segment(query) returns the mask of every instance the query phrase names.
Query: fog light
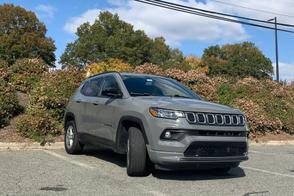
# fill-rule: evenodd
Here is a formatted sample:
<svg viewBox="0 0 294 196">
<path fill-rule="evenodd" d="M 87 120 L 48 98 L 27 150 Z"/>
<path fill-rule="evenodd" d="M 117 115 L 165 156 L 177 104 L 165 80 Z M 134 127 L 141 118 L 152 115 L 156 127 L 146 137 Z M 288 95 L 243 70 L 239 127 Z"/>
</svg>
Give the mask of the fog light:
<svg viewBox="0 0 294 196">
<path fill-rule="evenodd" d="M 166 131 L 164 135 L 165 138 L 167 139 L 171 138 L 172 135 L 170 131 Z"/>
</svg>

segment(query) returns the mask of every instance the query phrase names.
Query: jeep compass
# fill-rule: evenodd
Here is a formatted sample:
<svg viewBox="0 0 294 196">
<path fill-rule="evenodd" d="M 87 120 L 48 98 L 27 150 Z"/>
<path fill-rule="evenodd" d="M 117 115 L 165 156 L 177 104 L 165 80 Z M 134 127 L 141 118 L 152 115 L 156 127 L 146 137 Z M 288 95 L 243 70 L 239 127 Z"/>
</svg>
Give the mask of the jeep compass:
<svg viewBox="0 0 294 196">
<path fill-rule="evenodd" d="M 71 98 L 68 104 L 65 115 L 65 148 L 67 153 L 72 154 L 80 153 L 85 145 L 99 145 L 109 148 L 118 153 L 127 155 L 127 175 L 132 176 L 140 176 L 148 174 L 151 167 L 168 170 L 189 169 L 211 169 L 222 172 L 226 172 L 233 168 L 238 166 L 240 162 L 248 159 L 247 154 L 248 149 L 247 140 L 248 130 L 244 114 L 237 109 L 222 105 L 205 101 L 187 87 L 173 79 L 152 75 L 127 73 L 107 72 L 90 77 L 83 82 Z"/>
</svg>

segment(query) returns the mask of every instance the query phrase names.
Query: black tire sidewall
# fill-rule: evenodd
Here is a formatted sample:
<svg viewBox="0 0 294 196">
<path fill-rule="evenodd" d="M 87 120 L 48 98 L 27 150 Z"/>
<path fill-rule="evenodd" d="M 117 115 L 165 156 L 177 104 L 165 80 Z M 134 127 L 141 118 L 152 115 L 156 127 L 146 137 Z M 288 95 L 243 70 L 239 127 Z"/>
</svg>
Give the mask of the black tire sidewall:
<svg viewBox="0 0 294 196">
<path fill-rule="evenodd" d="M 147 153 L 146 146 L 143 135 L 140 129 L 134 127 L 130 127 L 128 131 L 128 136 L 129 134 L 127 148 L 127 172 L 129 176 L 144 176 L 148 175 Z"/>
<path fill-rule="evenodd" d="M 74 121 L 69 121 L 66 123 L 64 137 L 64 141 L 65 149 L 67 153 L 72 154 L 80 153 L 81 149 L 81 144 L 80 146 L 79 142 L 76 126 Z M 73 128 L 74 139 L 73 144 L 71 147 L 72 148 L 68 148 L 66 144 L 66 136 L 68 129 L 71 125 Z"/>
</svg>

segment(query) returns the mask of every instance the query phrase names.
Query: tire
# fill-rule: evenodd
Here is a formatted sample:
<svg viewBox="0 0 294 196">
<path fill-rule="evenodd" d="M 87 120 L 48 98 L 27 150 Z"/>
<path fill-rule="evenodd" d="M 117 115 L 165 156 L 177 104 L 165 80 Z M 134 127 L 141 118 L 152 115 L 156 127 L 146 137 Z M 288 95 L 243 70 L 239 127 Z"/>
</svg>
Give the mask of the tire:
<svg viewBox="0 0 294 196">
<path fill-rule="evenodd" d="M 78 154 L 82 152 L 83 146 L 84 145 L 80 144 L 78 137 L 76 126 L 74 121 L 70 121 L 66 122 L 64 138 L 64 143 L 66 152 L 69 154 Z"/>
<path fill-rule="evenodd" d="M 147 151 L 146 146 L 142 132 L 137 128 L 133 127 L 130 127 L 128 131 L 127 152 L 127 174 L 130 176 L 146 176 L 150 174 Z"/>
</svg>

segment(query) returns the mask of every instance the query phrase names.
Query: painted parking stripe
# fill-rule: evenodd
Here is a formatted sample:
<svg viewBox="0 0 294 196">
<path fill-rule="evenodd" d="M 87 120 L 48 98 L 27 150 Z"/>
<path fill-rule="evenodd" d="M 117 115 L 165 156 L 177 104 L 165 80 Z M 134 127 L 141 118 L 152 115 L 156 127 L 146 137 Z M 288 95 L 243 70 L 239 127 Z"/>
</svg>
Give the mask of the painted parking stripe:
<svg viewBox="0 0 294 196">
<path fill-rule="evenodd" d="M 254 171 L 260 172 L 273 175 L 285 177 L 292 178 L 294 179 L 294 175 L 285 174 L 271 171 L 261 169 L 257 168 L 249 167 L 245 166 L 241 166 L 241 168 Z"/>
<path fill-rule="evenodd" d="M 67 157 L 60 154 L 56 153 L 52 151 L 46 150 L 42 150 L 48 154 L 52 155 L 53 156 L 61 159 L 75 165 L 88 169 L 95 169 L 95 167 L 93 167 L 87 164 L 74 160 L 71 159 Z"/>
</svg>

